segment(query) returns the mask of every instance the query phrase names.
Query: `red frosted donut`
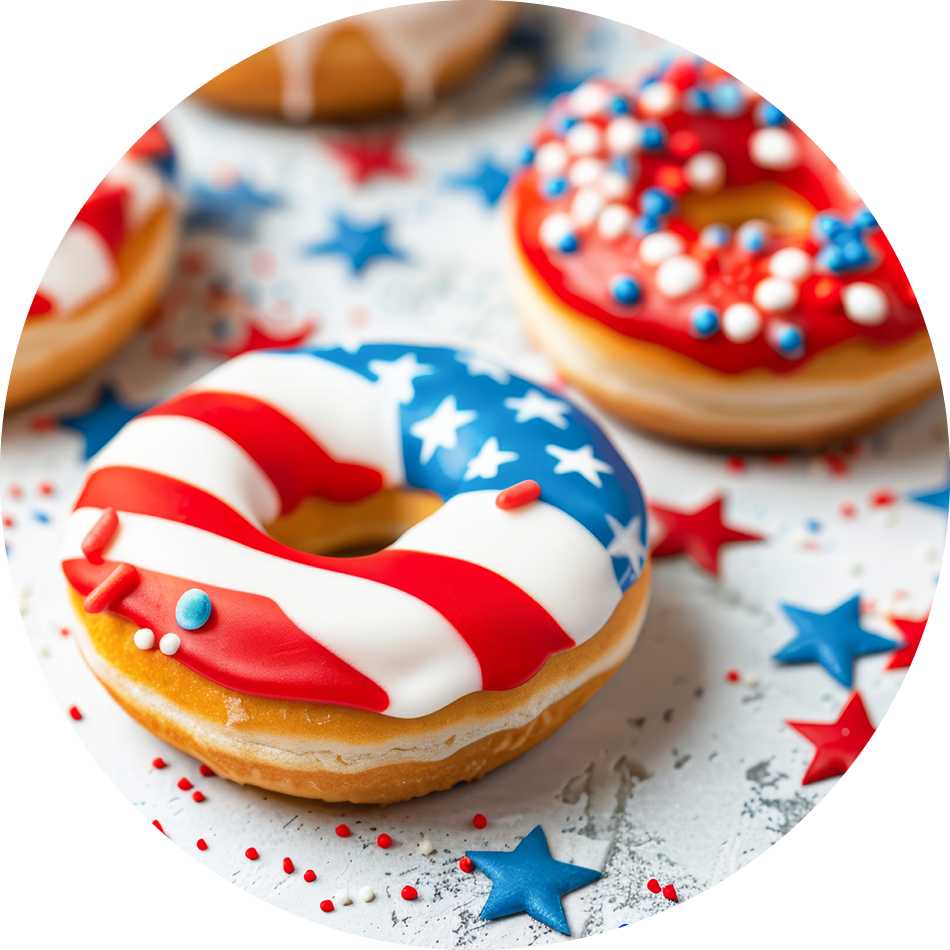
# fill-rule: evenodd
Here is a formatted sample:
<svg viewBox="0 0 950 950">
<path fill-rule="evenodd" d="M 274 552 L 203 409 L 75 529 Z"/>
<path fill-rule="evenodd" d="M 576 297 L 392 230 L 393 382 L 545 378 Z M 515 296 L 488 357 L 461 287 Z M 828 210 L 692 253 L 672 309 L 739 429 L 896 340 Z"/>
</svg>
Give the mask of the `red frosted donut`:
<svg viewBox="0 0 950 950">
<path fill-rule="evenodd" d="M 648 430 L 702 444 L 751 448 L 812 447 L 862 431 L 914 405 L 940 387 L 936 364 L 918 303 L 895 253 L 868 210 L 828 157 L 776 108 L 717 67 L 684 58 L 636 86 L 595 78 L 555 101 L 509 197 L 518 304 L 532 337 L 576 386 L 606 408 Z"/>
</svg>

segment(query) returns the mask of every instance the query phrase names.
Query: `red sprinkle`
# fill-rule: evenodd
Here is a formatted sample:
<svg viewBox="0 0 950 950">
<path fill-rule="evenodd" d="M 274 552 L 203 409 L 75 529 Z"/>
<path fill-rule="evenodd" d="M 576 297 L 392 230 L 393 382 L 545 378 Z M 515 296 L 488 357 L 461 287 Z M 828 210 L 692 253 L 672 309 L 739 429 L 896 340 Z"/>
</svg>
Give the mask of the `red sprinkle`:
<svg viewBox="0 0 950 950">
<path fill-rule="evenodd" d="M 882 490 L 872 494 L 870 500 L 871 505 L 875 507 L 881 507 L 890 505 L 896 503 L 897 497 L 893 491 L 887 490 Z"/>
<path fill-rule="evenodd" d="M 205 800 L 205 795 L 199 790 L 197 790 L 193 793 L 192 798 L 194 801 L 199 803 Z"/>
<path fill-rule="evenodd" d="M 139 582 L 139 575 L 135 568 L 128 564 L 121 564 L 115 568 L 109 576 L 88 594 L 84 602 L 84 608 L 87 613 L 98 613 L 107 608 L 114 602 L 124 597 L 135 589 Z"/>
<path fill-rule="evenodd" d="M 311 883 L 316 880 L 316 873 L 311 869 L 307 869 L 304 873 L 303 877 L 306 883 Z"/>
<path fill-rule="evenodd" d="M 199 765 L 199 771 L 202 776 L 207 777 L 214 777 L 217 775 L 211 768 L 204 764 Z"/>
<path fill-rule="evenodd" d="M 107 507 L 86 535 L 81 544 L 81 549 L 88 562 L 99 565 L 103 562 L 102 553 L 113 537 L 118 526 L 118 520 L 115 508 Z"/>
<path fill-rule="evenodd" d="M 466 873 L 473 873 L 475 869 L 474 863 L 468 856 L 463 856 L 460 860 L 458 865 L 461 870 Z"/>
<path fill-rule="evenodd" d="M 15 498 L 19 498 L 22 493 L 21 487 L 17 484 L 10 485 L 8 490 L 10 495 Z"/>
<path fill-rule="evenodd" d="M 672 134 L 669 139 L 668 144 L 668 150 L 675 156 L 682 159 L 687 159 L 699 151 L 702 145 L 701 140 L 698 134 L 688 129 L 683 129 Z"/>
<path fill-rule="evenodd" d="M 654 175 L 655 184 L 660 187 L 671 191 L 675 194 L 680 194 L 689 190 L 689 186 L 684 171 L 680 166 L 670 164 L 660 166 L 656 171 Z"/>
<path fill-rule="evenodd" d="M 151 762 L 152 766 L 156 769 L 161 769 L 165 768 L 167 764 L 161 757 L 157 757 Z"/>
<path fill-rule="evenodd" d="M 7 528 L 13 528 L 13 519 L 9 516 L 4 515 L 3 518 L 3 526 Z"/>
<path fill-rule="evenodd" d="M 663 887 L 662 892 L 663 896 L 667 899 L 675 902 L 679 900 L 678 899 L 674 886 L 670 884 Z"/>
<path fill-rule="evenodd" d="M 192 783 L 185 777 L 183 777 L 178 781 L 177 786 L 181 791 L 188 791 L 193 787 Z"/>
<path fill-rule="evenodd" d="M 56 419 L 50 416 L 38 416 L 31 419 L 30 424 L 34 431 L 41 434 L 49 432 L 56 428 L 57 424 Z"/>
<path fill-rule="evenodd" d="M 833 475 L 841 477 L 846 476 L 849 472 L 849 468 L 844 458 L 837 454 L 832 452 L 824 452 L 821 456 L 827 464 Z"/>
<path fill-rule="evenodd" d="M 737 683 L 740 679 L 740 674 L 736 669 L 732 669 L 727 672 L 726 677 L 727 681 L 733 683 Z"/>
<path fill-rule="evenodd" d="M 816 283 L 813 289 L 813 295 L 816 302 L 821 306 L 830 308 L 836 306 L 840 301 L 840 294 L 841 286 L 839 281 L 829 277 L 822 277 Z"/>
<path fill-rule="evenodd" d="M 282 865 L 283 869 L 286 874 L 292 874 L 294 871 L 294 866 L 292 861 L 288 856 L 283 859 Z"/>
<path fill-rule="evenodd" d="M 69 629 L 64 627 L 60 631 L 62 636 L 68 636 L 70 632 Z"/>
<path fill-rule="evenodd" d="M 659 894 L 661 890 L 661 887 L 657 879 L 651 878 L 647 883 L 647 888 L 650 892 L 655 894 Z"/>
<path fill-rule="evenodd" d="M 167 836 L 160 822 L 157 819 L 152 821 L 153 826 L 155 826 L 162 834 Z"/>
<path fill-rule="evenodd" d="M 339 824 L 335 829 L 336 835 L 342 838 L 350 837 L 351 832 L 347 825 L 343 824 Z"/>
<path fill-rule="evenodd" d="M 472 825 L 477 829 L 484 829 L 487 825 L 487 820 L 485 816 L 479 813 L 474 816 L 472 820 Z"/>
<path fill-rule="evenodd" d="M 328 913 L 334 911 L 334 903 L 330 900 L 324 900 L 319 904 L 320 908 L 322 912 Z"/>
<path fill-rule="evenodd" d="M 687 60 L 678 60 L 671 65 L 666 71 L 663 76 L 663 81 L 682 91 L 687 89 L 696 82 L 698 72 L 695 66 Z"/>
<path fill-rule="evenodd" d="M 416 889 L 409 885 L 407 885 L 401 889 L 401 896 L 405 901 L 414 900 L 418 897 L 418 893 Z"/>
<path fill-rule="evenodd" d="M 196 845 L 199 850 L 204 851 L 208 849 L 207 843 L 203 838 L 197 840 Z"/>
<path fill-rule="evenodd" d="M 245 852 L 245 856 L 248 860 L 255 861 L 259 858 L 259 854 L 255 847 L 249 847 Z"/>
<path fill-rule="evenodd" d="M 783 465 L 787 463 L 788 459 L 788 454 L 772 454 L 768 456 L 769 462 L 774 465 Z"/>
<path fill-rule="evenodd" d="M 746 466 L 746 462 L 744 458 L 736 456 L 734 456 L 727 459 L 726 464 L 727 470 L 733 472 L 740 472 L 745 470 Z"/>
<path fill-rule="evenodd" d="M 70 716 L 77 721 L 82 719 L 82 715 L 77 706 L 73 705 L 75 706 L 70 707 L 68 711 Z"/>
<path fill-rule="evenodd" d="M 54 491 L 54 487 L 52 483 L 48 481 L 44 481 L 39 483 L 38 488 L 39 493 L 46 496 L 52 495 Z"/>
<path fill-rule="evenodd" d="M 377 844 L 380 848 L 387 849 L 392 845 L 392 839 L 389 835 L 384 833 L 379 835 L 377 839 Z"/>
<path fill-rule="evenodd" d="M 525 480 L 501 491 L 496 497 L 496 505 L 503 510 L 511 510 L 519 508 L 532 502 L 540 497 L 541 493 L 540 485 L 535 480 Z"/>
<path fill-rule="evenodd" d="M 840 512 L 843 517 L 849 518 L 854 517 L 857 513 L 857 508 L 853 503 L 845 502 L 840 505 Z"/>
</svg>

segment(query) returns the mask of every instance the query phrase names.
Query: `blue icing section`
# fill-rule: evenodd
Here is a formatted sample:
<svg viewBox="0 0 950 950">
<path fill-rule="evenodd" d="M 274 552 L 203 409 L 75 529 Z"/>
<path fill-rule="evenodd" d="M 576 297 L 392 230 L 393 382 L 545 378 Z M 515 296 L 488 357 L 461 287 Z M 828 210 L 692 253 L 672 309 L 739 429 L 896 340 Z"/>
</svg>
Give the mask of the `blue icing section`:
<svg viewBox="0 0 950 950">
<path fill-rule="evenodd" d="M 530 478 L 541 486 L 541 499 L 567 513 L 591 532 L 612 553 L 614 572 L 624 591 L 637 579 L 643 563 L 625 556 L 616 537 L 629 527 L 634 540 L 646 551 L 646 520 L 643 496 L 635 477 L 595 421 L 562 397 L 471 354 L 445 348 L 391 344 L 367 344 L 352 353 L 343 349 L 280 351 L 281 353 L 305 352 L 349 369 L 373 383 L 379 377 L 369 368 L 372 361 L 392 363 L 412 353 L 420 367 L 430 367 L 435 371 L 412 378 L 413 398 L 400 411 L 407 485 L 435 491 L 445 500 L 466 491 L 500 490 Z M 639 531 L 632 523 L 639 517 Z"/>
</svg>

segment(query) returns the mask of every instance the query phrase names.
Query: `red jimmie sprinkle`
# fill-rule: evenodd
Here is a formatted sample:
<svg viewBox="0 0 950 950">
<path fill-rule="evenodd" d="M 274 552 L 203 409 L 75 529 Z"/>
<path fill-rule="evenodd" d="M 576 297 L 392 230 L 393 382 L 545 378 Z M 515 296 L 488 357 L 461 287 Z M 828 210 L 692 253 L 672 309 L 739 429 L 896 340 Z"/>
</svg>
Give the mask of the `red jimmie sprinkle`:
<svg viewBox="0 0 950 950">
<path fill-rule="evenodd" d="M 77 706 L 73 705 L 75 706 L 70 707 L 68 711 L 70 716 L 77 721 L 82 719 L 82 715 Z"/>
<path fill-rule="evenodd" d="M 659 894 L 661 890 L 661 887 L 657 879 L 651 878 L 647 883 L 647 888 L 651 893 L 655 894 Z"/>
<path fill-rule="evenodd" d="M 162 834 L 167 836 L 160 822 L 157 819 L 152 821 L 153 826 L 157 828 Z"/>
<path fill-rule="evenodd" d="M 288 856 L 283 859 L 282 865 L 283 869 L 286 874 L 292 874 L 294 871 L 294 866 L 292 861 Z"/>
<path fill-rule="evenodd" d="M 135 589 L 139 582 L 139 575 L 135 568 L 128 564 L 122 564 L 117 566 L 107 578 L 89 593 L 84 602 L 84 608 L 87 613 L 98 613 L 106 609 L 114 602 L 124 597 Z"/>
<path fill-rule="evenodd" d="M 377 844 L 380 848 L 387 849 L 392 845 L 392 839 L 389 835 L 384 833 L 379 835 L 377 839 Z"/>
<path fill-rule="evenodd" d="M 205 800 L 205 795 L 199 790 L 197 790 L 193 793 L 192 798 L 195 802 L 199 803 Z"/>
<path fill-rule="evenodd" d="M 250 846 L 245 852 L 245 856 L 248 860 L 255 861 L 259 858 L 259 854 L 256 848 Z"/>
<path fill-rule="evenodd" d="M 541 487 L 535 480 L 525 480 L 501 491 L 496 497 L 496 505 L 503 510 L 511 510 L 519 508 L 536 500 L 541 496 Z"/>
<path fill-rule="evenodd" d="M 726 675 L 726 679 L 728 682 L 735 683 L 740 680 L 740 673 L 734 669 L 730 669 Z"/>
<path fill-rule="evenodd" d="M 151 764 L 156 769 L 161 769 L 165 768 L 168 764 L 160 757 L 158 757 L 153 760 Z"/>
<path fill-rule="evenodd" d="M 316 880 L 316 873 L 311 869 L 307 869 L 304 873 L 303 877 L 306 883 L 311 883 Z"/>
<path fill-rule="evenodd" d="M 177 786 L 181 791 L 186 791 L 190 790 L 193 786 L 191 782 L 185 777 L 183 777 L 177 782 Z"/>
<path fill-rule="evenodd" d="M 400 892 L 402 898 L 407 901 L 414 900 L 418 897 L 418 893 L 416 889 L 410 885 L 406 885 Z"/>
<path fill-rule="evenodd" d="M 663 887 L 662 892 L 663 896 L 669 900 L 676 902 L 678 899 L 674 886 L 670 884 Z"/>
<path fill-rule="evenodd" d="M 103 560 L 102 553 L 113 537 L 118 526 L 118 520 L 115 508 L 107 507 L 93 526 L 86 535 L 81 544 L 81 550 L 88 561 L 93 564 L 101 564 Z"/>
<path fill-rule="evenodd" d="M 327 913 L 334 911 L 334 903 L 330 900 L 324 900 L 320 902 L 320 910 Z"/>
<path fill-rule="evenodd" d="M 204 777 L 215 777 L 216 773 L 208 766 L 202 763 L 199 767 L 200 774 Z"/>
<path fill-rule="evenodd" d="M 199 850 L 204 851 L 208 849 L 208 845 L 206 841 L 202 838 L 196 842 L 196 846 Z"/>
<path fill-rule="evenodd" d="M 464 873 L 473 873 L 475 866 L 473 861 L 469 857 L 465 856 L 460 859 L 458 866 Z"/>
<path fill-rule="evenodd" d="M 347 825 L 343 824 L 339 824 L 335 829 L 336 835 L 342 838 L 350 837 L 351 832 Z"/>
<path fill-rule="evenodd" d="M 887 490 L 882 490 L 872 494 L 870 500 L 871 505 L 875 507 L 881 507 L 890 505 L 896 503 L 897 497 L 893 491 Z"/>
<path fill-rule="evenodd" d="M 472 825 L 477 829 L 484 829 L 487 825 L 487 820 L 485 816 L 481 814 L 476 814 L 472 820 Z"/>
</svg>

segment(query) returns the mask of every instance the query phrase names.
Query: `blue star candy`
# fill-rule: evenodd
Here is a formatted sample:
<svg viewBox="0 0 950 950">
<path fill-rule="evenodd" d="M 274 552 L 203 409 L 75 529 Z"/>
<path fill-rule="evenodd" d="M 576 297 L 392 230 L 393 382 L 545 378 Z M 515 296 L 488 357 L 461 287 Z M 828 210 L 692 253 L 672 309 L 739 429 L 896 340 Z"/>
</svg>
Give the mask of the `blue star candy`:
<svg viewBox="0 0 950 950">
<path fill-rule="evenodd" d="M 280 204 L 278 196 L 257 191 L 243 181 L 239 180 L 226 188 L 217 188 L 202 184 L 195 185 L 190 192 L 190 201 L 186 221 L 188 228 L 205 228 L 227 232 L 239 237 L 247 237 L 253 232 L 259 216 L 265 211 Z"/>
<path fill-rule="evenodd" d="M 386 241 L 386 232 L 390 224 L 384 220 L 367 228 L 356 225 L 342 213 L 335 216 L 336 235 L 328 241 L 312 243 L 304 248 L 304 252 L 309 255 L 340 254 L 348 258 L 354 274 L 359 273 L 370 260 L 379 257 L 390 257 L 400 260 L 405 260 L 406 254 L 388 245 Z"/>
<path fill-rule="evenodd" d="M 149 408 L 152 404 L 134 407 L 127 406 L 120 402 L 111 386 L 105 385 L 102 390 L 99 401 L 93 408 L 86 412 L 75 416 L 58 418 L 59 423 L 82 434 L 86 441 L 84 458 L 88 460 L 102 448 L 128 422 Z"/>
<path fill-rule="evenodd" d="M 935 507 L 947 511 L 950 506 L 950 475 L 948 475 L 942 488 L 927 492 L 913 493 L 909 495 L 910 499 L 919 503 Z"/>
<path fill-rule="evenodd" d="M 571 935 L 560 899 L 563 895 L 600 879 L 603 875 L 597 871 L 554 860 L 551 856 L 543 830 L 539 824 L 518 845 L 513 852 L 497 851 L 468 851 L 465 855 L 492 880 L 492 889 L 480 915 L 483 920 L 492 920 L 523 911 L 555 930 Z"/>
<path fill-rule="evenodd" d="M 486 205 L 490 207 L 495 205 L 504 191 L 510 177 L 508 172 L 498 166 L 488 156 L 480 157 L 478 166 L 474 171 L 463 174 L 453 174 L 446 176 L 445 183 L 449 188 L 471 188 L 481 192 Z"/>
<path fill-rule="evenodd" d="M 818 662 L 836 679 L 849 689 L 852 685 L 854 657 L 892 650 L 899 646 L 896 642 L 866 631 L 860 625 L 859 597 L 857 595 L 826 614 L 815 613 L 785 604 L 780 605 L 799 632 L 798 636 L 772 657 L 784 663 Z"/>
</svg>

